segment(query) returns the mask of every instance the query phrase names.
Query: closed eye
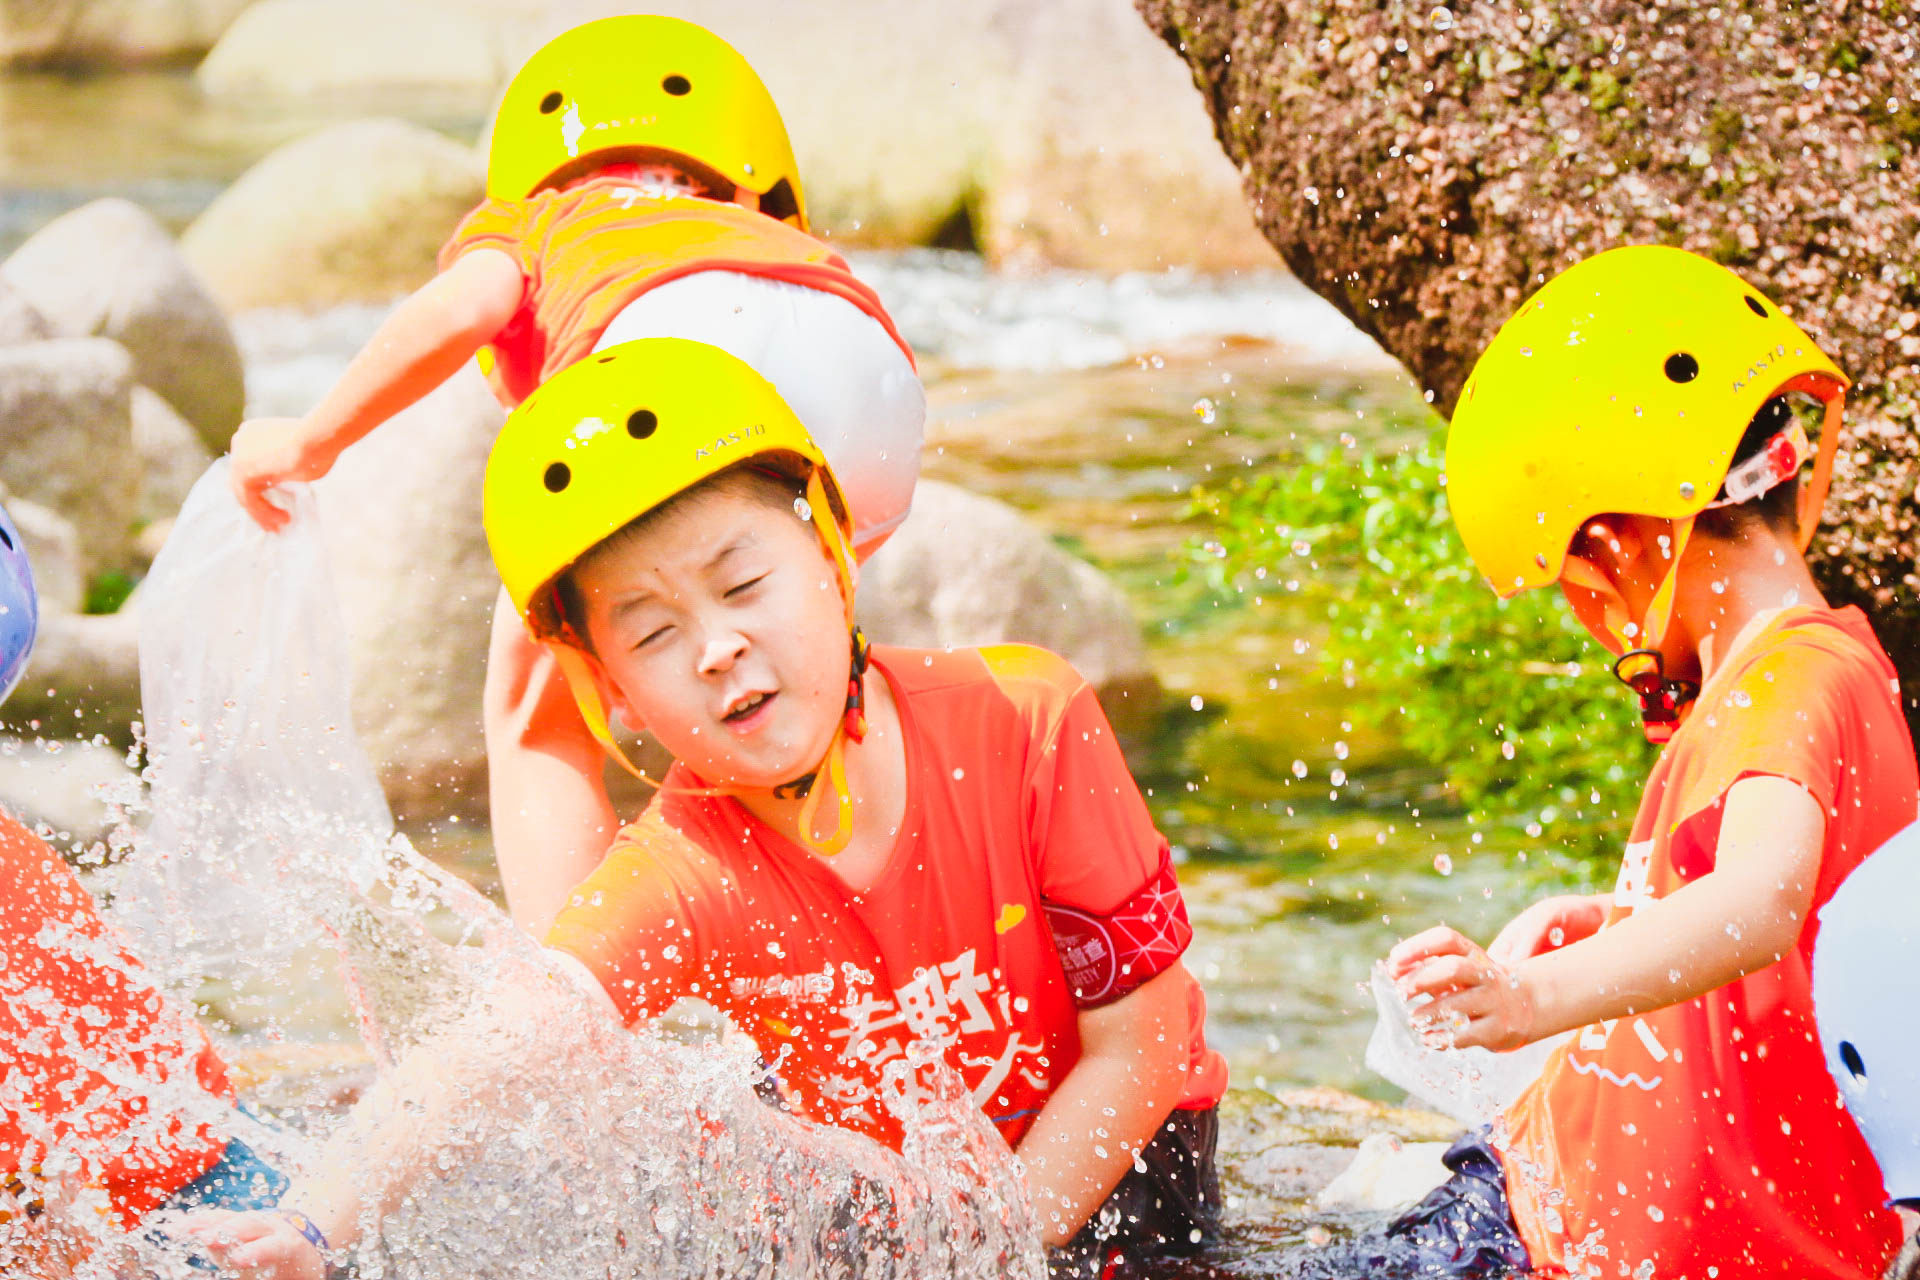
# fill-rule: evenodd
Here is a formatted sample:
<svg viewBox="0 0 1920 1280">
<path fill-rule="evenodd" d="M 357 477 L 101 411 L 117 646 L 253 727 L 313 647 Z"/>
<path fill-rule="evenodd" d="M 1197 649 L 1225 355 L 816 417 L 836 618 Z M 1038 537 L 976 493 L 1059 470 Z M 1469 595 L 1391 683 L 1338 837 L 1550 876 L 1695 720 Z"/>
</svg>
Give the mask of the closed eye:
<svg viewBox="0 0 1920 1280">
<path fill-rule="evenodd" d="M 768 575 L 763 573 L 729 589 L 725 593 L 725 598 L 732 599 L 743 597 L 755 587 L 764 581 Z"/>
<path fill-rule="evenodd" d="M 665 625 L 655 629 L 644 636 L 633 646 L 634 651 L 645 648 L 653 645 L 668 634 L 672 629 L 671 625 Z"/>
</svg>

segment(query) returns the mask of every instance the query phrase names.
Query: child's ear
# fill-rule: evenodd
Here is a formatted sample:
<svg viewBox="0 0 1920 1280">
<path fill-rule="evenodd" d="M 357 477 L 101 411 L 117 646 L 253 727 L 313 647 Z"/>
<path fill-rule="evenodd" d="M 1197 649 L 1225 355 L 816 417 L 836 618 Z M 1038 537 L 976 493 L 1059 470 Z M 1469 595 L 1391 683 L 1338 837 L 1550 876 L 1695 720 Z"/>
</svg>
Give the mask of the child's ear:
<svg viewBox="0 0 1920 1280">
<path fill-rule="evenodd" d="M 610 676 L 596 655 L 587 653 L 587 662 L 602 703 L 607 709 L 609 719 L 637 734 L 645 731 L 646 727 L 642 718 L 622 689 Z"/>
</svg>

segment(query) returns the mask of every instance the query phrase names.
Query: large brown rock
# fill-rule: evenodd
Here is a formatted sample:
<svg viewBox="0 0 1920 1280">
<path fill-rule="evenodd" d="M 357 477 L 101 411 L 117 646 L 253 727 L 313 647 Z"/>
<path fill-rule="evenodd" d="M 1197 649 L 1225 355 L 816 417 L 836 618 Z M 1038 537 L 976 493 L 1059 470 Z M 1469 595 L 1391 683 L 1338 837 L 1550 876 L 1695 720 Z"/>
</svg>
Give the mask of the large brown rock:
<svg viewBox="0 0 1920 1280">
<path fill-rule="evenodd" d="M 438 250 L 484 190 L 483 163 L 475 151 L 431 130 L 398 120 L 375 118 L 334 126 L 281 147 L 254 166 L 194 221 L 180 241 L 183 253 L 228 311 L 267 306 L 321 307 L 343 302 L 387 299 L 411 290 L 432 277 Z"/>
<path fill-rule="evenodd" d="M 253 0 L 0 0 L 0 66 L 117 67 L 197 56 L 209 49 L 233 20 Z"/>
<path fill-rule="evenodd" d="M 134 386 L 131 357 L 119 344 L 104 338 L 73 338 L 0 348 L 0 479 L 10 492 L 52 509 L 74 524 L 88 571 L 119 564 L 124 553 L 140 480 L 140 465 L 132 447 L 130 398 Z"/>
<path fill-rule="evenodd" d="M 0 265 L 0 279 L 30 302 L 63 336 L 105 336 L 120 342 L 133 356 L 137 380 L 160 394 L 196 428 L 209 449 L 222 452 L 241 419 L 246 399 L 241 357 L 225 316 L 177 249 L 171 236 L 147 211 L 125 199 L 97 200 L 60 216 L 39 230 Z"/>
<path fill-rule="evenodd" d="M 1915 570 L 1920 454 L 1920 110 L 1911 6 L 1759 0 L 1658 8 L 1624 0 L 1537 0 L 1525 5 L 1463 3 L 1453 8 L 1403 0 L 1138 0 L 1148 24 L 1185 57 L 1263 230 L 1295 273 L 1402 360 L 1448 413 L 1476 354 L 1532 287 L 1579 258 L 1621 243 L 1673 243 L 1725 262 L 1775 296 L 1857 382 L 1825 529 L 1816 543 L 1823 585 L 1838 599 L 1866 604 L 1908 679 L 1920 674 L 1920 595 Z"/>
</svg>

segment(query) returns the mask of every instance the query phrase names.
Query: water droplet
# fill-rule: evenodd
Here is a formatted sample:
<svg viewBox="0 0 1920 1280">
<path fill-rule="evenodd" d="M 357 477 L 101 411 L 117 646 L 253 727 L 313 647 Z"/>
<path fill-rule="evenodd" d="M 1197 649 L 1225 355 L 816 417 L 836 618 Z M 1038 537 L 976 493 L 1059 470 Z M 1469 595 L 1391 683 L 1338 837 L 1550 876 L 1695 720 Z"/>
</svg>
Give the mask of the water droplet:
<svg viewBox="0 0 1920 1280">
<path fill-rule="evenodd" d="M 1750 694 L 1745 689 L 1735 689 L 1730 696 L 1730 700 L 1733 705 L 1740 708 L 1747 708 L 1752 706 L 1753 700 Z"/>
<path fill-rule="evenodd" d="M 1297 759 L 1292 763 L 1291 770 L 1295 778 L 1303 779 L 1307 777 L 1309 772 L 1308 766 L 1304 760 Z"/>
<path fill-rule="evenodd" d="M 1515 743 L 1510 740 L 1502 741 L 1501 748 L 1502 757 L 1508 760 L 1513 760 L 1516 754 Z"/>
<path fill-rule="evenodd" d="M 952 776 L 953 780 L 958 781 L 963 780 L 965 776 L 964 768 L 956 767 L 952 771 Z"/>
<path fill-rule="evenodd" d="M 1344 741 L 1335 741 L 1333 748 L 1336 759 L 1344 760 L 1349 757 L 1350 751 L 1348 744 Z"/>
<path fill-rule="evenodd" d="M 1433 865 L 1436 872 L 1443 877 L 1452 875 L 1454 868 L 1453 862 L 1449 854 L 1443 852 L 1436 855 L 1433 860 Z"/>
<path fill-rule="evenodd" d="M 1348 777 L 1345 770 L 1337 767 L 1331 771 L 1330 778 L 1331 785 L 1337 788 L 1346 784 Z"/>
<path fill-rule="evenodd" d="M 1429 22 L 1434 30 L 1444 32 L 1453 28 L 1456 19 L 1450 8 L 1444 5 L 1434 6 L 1429 15 Z"/>
<path fill-rule="evenodd" d="M 1215 402 L 1211 398 L 1203 397 L 1194 402 L 1192 407 L 1194 415 L 1200 418 L 1203 424 L 1211 425 L 1216 421 L 1217 413 Z"/>
<path fill-rule="evenodd" d="M 1553 926 L 1548 933 L 1548 940 L 1551 946 L 1555 948 L 1563 946 L 1565 942 L 1565 930 L 1559 926 Z"/>
<path fill-rule="evenodd" d="M 1190 698 L 1189 703 L 1191 709 L 1196 712 L 1203 710 L 1205 704 L 1204 699 L 1201 695 L 1195 694 Z"/>
</svg>

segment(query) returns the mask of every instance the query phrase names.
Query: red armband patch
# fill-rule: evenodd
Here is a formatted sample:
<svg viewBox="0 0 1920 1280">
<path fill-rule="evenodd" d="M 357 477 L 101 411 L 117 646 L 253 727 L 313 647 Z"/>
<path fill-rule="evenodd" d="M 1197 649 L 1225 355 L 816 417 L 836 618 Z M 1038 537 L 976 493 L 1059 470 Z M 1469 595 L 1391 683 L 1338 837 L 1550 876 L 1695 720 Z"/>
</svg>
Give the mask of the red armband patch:
<svg viewBox="0 0 1920 1280">
<path fill-rule="evenodd" d="M 1117 1001 L 1169 968 L 1184 952 L 1194 935 L 1170 860 L 1164 857 L 1160 870 L 1141 889 L 1104 915 L 1054 903 L 1042 903 L 1074 999 L 1081 1008 L 1098 1007 Z"/>
</svg>

